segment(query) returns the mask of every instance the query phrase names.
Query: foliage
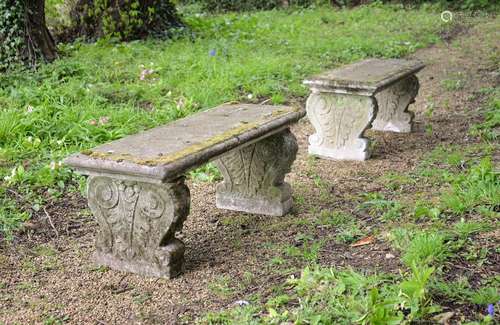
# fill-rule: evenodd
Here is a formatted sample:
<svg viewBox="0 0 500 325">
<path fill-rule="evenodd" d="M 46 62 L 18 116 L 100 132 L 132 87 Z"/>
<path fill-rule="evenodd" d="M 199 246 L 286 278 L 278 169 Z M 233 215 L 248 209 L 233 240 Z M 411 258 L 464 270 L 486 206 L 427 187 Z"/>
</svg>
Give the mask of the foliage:
<svg viewBox="0 0 500 325">
<path fill-rule="evenodd" d="M 442 7 L 451 9 L 472 10 L 477 10 L 493 8 L 498 5 L 497 0 L 413 0 L 409 1 L 402 1 L 405 2 L 409 2 L 413 4 L 434 3 L 438 4 Z"/>
<path fill-rule="evenodd" d="M 142 0 L 121 0 L 117 1 L 99 0 L 77 0 L 70 13 L 72 24 L 72 28 L 77 35 L 86 37 L 90 39 L 96 39 L 102 37 L 113 37 L 123 40 L 130 40 L 144 38 L 148 36 L 163 37 L 171 35 L 172 29 L 182 27 L 182 23 L 177 15 L 175 7 L 170 1 Z"/>
<path fill-rule="evenodd" d="M 24 12 L 24 5 L 23 1 L 4 0 L 0 0 L 0 71 L 6 69 L 21 60 L 21 49 L 24 39 L 24 26 L 23 22 Z"/>
<path fill-rule="evenodd" d="M 295 7 L 326 6 L 330 6 L 333 4 L 340 7 L 352 7 L 371 3 L 376 5 L 382 3 L 400 3 L 411 6 L 416 6 L 430 4 L 437 5 L 443 9 L 464 10 L 476 10 L 493 9 L 499 6 L 496 0 L 398 0 L 337 0 L 333 1 L 323 0 L 266 0 L 185 0 L 180 3 L 191 5 L 201 5 L 202 10 L 212 12 L 244 11 L 263 10 L 267 10 L 286 7 L 288 6 Z"/>
<path fill-rule="evenodd" d="M 266 10 L 283 7 L 285 2 L 282 0 L 235 0 L 202 0 L 203 5 L 205 9 L 212 12 L 231 11 L 238 11 L 261 10 Z M 295 6 L 300 6 L 304 7 L 320 2 L 313 0 L 289 0 L 286 5 Z M 326 1 L 320 1 L 324 3 Z"/>
</svg>

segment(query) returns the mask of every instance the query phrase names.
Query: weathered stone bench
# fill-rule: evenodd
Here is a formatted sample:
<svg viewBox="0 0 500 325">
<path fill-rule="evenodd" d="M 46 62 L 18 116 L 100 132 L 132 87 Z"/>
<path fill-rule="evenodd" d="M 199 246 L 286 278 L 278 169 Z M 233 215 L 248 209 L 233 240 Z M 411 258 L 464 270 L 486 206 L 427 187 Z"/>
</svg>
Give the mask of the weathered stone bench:
<svg viewBox="0 0 500 325">
<path fill-rule="evenodd" d="M 317 132 L 309 137 L 309 153 L 321 157 L 338 160 L 365 160 L 370 157 L 369 140 L 363 137 L 364 131 L 370 127 L 375 130 L 399 132 L 411 132 L 414 114 L 408 111 L 408 106 L 413 103 L 419 88 L 419 83 L 415 74 L 425 66 L 421 62 L 395 59 L 388 60 L 376 59 L 369 59 L 320 74 L 304 81 L 304 84 L 309 86 L 312 92 L 307 101 L 306 108 L 308 117 Z"/>
<path fill-rule="evenodd" d="M 219 208 L 269 215 L 281 216 L 288 212 L 292 205 L 291 188 L 284 180 L 295 158 L 298 147 L 294 136 L 289 130 L 289 126 L 304 116 L 305 111 L 291 107 L 241 104 L 220 106 L 165 125 L 100 146 L 90 151 L 74 155 L 66 159 L 65 163 L 83 174 L 88 175 L 88 204 L 99 225 L 99 232 L 96 237 L 96 249 L 95 258 L 98 263 L 116 269 L 149 276 L 171 278 L 182 272 L 184 263 L 184 244 L 175 237 L 175 232 L 181 229 L 190 209 L 190 193 L 183 176 L 185 172 L 214 159 L 225 180 L 217 186 L 216 203 Z"/>
</svg>

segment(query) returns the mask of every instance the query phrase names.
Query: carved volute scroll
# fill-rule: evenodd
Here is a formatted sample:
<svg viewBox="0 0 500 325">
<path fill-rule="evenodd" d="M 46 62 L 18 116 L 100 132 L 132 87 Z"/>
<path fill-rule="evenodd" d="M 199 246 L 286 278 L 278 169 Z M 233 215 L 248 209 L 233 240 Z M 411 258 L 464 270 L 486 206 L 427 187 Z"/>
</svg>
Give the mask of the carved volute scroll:
<svg viewBox="0 0 500 325">
<path fill-rule="evenodd" d="M 232 151 L 215 161 L 225 180 L 217 188 L 217 206 L 221 208 L 260 214 L 273 215 L 284 215 L 290 208 L 292 203 L 290 186 L 284 182 L 285 175 L 289 172 L 298 150 L 295 137 L 288 129 L 240 149 Z"/>
<path fill-rule="evenodd" d="M 161 184 L 152 184 L 133 181 L 125 181 L 99 176 L 90 176 L 88 184 L 88 196 L 89 206 L 92 212 L 97 219 L 100 229 L 96 239 L 96 252 L 95 256 L 98 263 L 115 269 L 137 273 L 149 276 L 170 278 L 179 274 L 183 268 L 184 245 L 181 241 L 175 238 L 175 231 L 180 230 L 189 212 L 190 199 L 189 190 L 185 185 L 182 178 L 173 183 Z"/>
<path fill-rule="evenodd" d="M 375 95 L 378 105 L 378 113 L 372 128 L 376 130 L 398 132 L 406 133 L 411 132 L 414 114 L 408 110 L 409 105 L 413 103 L 415 98 L 418 94 L 419 86 L 418 78 L 414 75 L 413 75 L 398 82 L 386 89 Z"/>
<path fill-rule="evenodd" d="M 370 127 L 376 113 L 376 102 L 372 97 L 349 94 L 340 94 L 325 92 L 313 92 L 309 97 L 306 104 L 308 118 L 315 128 L 316 133 L 310 136 L 309 141 L 309 153 L 315 155 L 329 159 L 364 160 L 368 158 L 370 154 L 367 139 L 363 137 L 364 131 Z"/>
</svg>

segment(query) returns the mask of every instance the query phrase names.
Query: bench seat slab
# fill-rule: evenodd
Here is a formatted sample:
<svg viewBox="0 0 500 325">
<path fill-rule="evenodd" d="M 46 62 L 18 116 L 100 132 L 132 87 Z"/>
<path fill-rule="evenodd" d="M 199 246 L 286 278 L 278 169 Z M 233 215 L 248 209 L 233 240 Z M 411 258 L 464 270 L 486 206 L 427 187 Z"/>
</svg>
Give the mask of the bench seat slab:
<svg viewBox="0 0 500 325">
<path fill-rule="evenodd" d="M 176 231 L 180 230 L 189 212 L 190 200 L 189 190 L 181 177 L 175 182 L 160 184 L 145 183 L 134 181 L 126 181 L 100 176 L 91 176 L 88 182 L 88 197 L 89 207 L 99 223 L 99 231 L 96 237 L 96 250 L 94 257 L 97 263 L 118 270 L 154 277 L 171 278 L 176 276 L 183 271 L 184 263 L 184 244 L 174 237 Z"/>
<path fill-rule="evenodd" d="M 215 161 L 225 180 L 217 186 L 216 199 L 216 205 L 220 208 L 264 215 L 281 216 L 287 213 L 292 205 L 291 189 L 290 185 L 284 182 L 285 175 L 289 172 L 298 150 L 298 146 L 294 135 L 287 129 L 241 149 L 233 151 Z"/>
</svg>

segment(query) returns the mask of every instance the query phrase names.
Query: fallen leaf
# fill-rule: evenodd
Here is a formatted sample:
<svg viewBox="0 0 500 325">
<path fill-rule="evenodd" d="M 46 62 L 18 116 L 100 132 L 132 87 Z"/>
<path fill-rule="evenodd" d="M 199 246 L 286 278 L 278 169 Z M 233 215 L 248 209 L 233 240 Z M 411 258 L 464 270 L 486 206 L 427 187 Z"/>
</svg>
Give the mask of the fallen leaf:
<svg viewBox="0 0 500 325">
<path fill-rule="evenodd" d="M 368 236 L 352 244 L 351 243 L 351 247 L 356 247 L 361 246 L 368 245 L 374 242 L 375 240 L 376 239 L 372 236 Z"/>
<path fill-rule="evenodd" d="M 454 315 L 454 312 L 444 312 L 433 317 L 433 319 L 437 321 L 440 324 L 448 325 L 450 320 Z"/>
</svg>

